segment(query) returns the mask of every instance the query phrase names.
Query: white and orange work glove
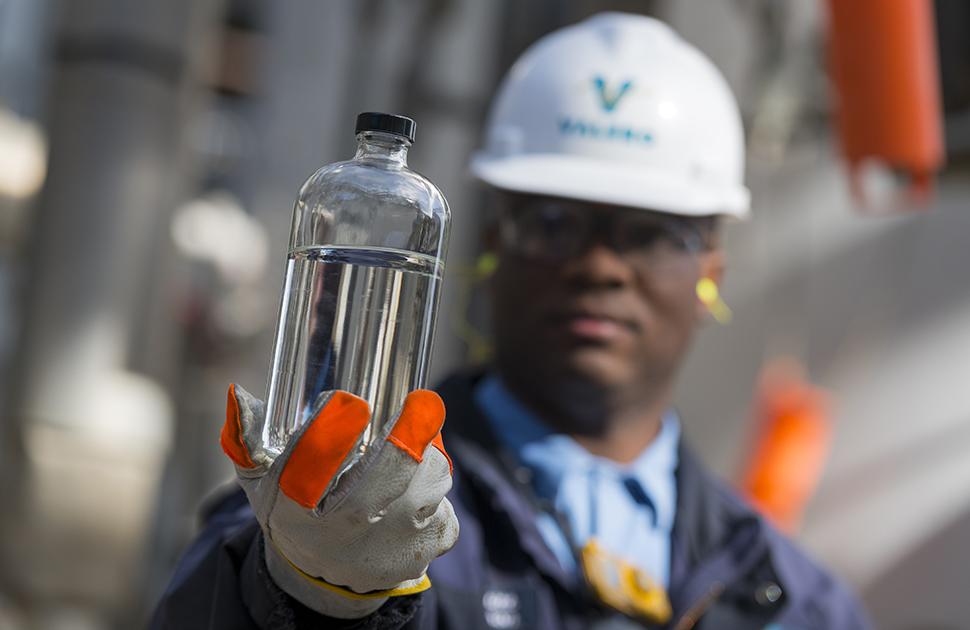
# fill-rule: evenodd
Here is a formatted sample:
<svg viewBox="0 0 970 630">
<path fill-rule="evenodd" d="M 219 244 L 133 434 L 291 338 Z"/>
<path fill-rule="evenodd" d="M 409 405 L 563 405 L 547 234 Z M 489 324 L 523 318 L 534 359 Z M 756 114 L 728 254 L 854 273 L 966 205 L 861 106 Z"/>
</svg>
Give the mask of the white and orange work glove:
<svg viewBox="0 0 970 630">
<path fill-rule="evenodd" d="M 221 437 L 222 448 L 234 463 L 238 477 L 264 533 L 266 563 L 273 581 L 284 591 L 317 613 L 338 618 L 359 618 L 375 612 L 389 597 L 417 593 L 431 586 L 425 571 L 432 560 L 452 547 L 458 537 L 458 521 L 446 496 L 452 484 L 451 463 L 440 437 L 445 411 L 439 395 L 427 390 L 411 391 L 388 436 L 375 442 L 345 474 L 335 479 L 354 449 L 371 416 L 367 402 L 342 390 L 322 395 L 317 414 L 294 435 L 283 452 L 273 459 L 262 449 L 260 437 L 265 404 L 234 384 L 229 388 L 226 420 Z"/>
</svg>

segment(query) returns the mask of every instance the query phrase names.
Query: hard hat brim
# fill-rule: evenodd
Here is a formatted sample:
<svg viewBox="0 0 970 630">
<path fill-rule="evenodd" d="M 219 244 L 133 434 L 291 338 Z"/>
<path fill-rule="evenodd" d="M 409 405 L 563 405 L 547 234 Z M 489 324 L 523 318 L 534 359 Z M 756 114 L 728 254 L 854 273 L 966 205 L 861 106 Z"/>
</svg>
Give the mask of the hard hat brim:
<svg viewBox="0 0 970 630">
<path fill-rule="evenodd" d="M 745 186 L 715 189 L 708 185 L 685 181 L 671 174 L 651 172 L 618 164 L 605 165 L 602 161 L 556 154 L 527 154 L 498 158 L 480 152 L 473 157 L 470 166 L 473 176 L 494 187 L 514 192 L 545 195 L 658 211 L 688 216 L 723 215 L 740 219 L 746 218 L 750 212 L 750 192 Z"/>
</svg>

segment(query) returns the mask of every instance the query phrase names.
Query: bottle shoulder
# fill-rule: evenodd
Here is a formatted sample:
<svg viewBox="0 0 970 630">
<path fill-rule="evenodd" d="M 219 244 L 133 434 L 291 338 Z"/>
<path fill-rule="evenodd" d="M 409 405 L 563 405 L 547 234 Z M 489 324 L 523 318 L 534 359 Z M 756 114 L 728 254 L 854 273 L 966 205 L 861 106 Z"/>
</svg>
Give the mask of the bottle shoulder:
<svg viewBox="0 0 970 630">
<path fill-rule="evenodd" d="M 444 196 L 436 186 L 417 172 L 402 167 L 393 168 L 359 159 L 333 164 L 321 168 L 308 179 L 300 190 L 294 209 L 290 248 L 325 246 L 392 248 L 437 257 L 443 256 L 446 246 L 450 223 L 450 212 Z"/>
<path fill-rule="evenodd" d="M 339 206 L 353 205 L 358 201 L 369 204 L 378 198 L 381 203 L 413 207 L 429 214 L 449 216 L 450 211 L 443 193 L 435 184 L 418 172 L 406 167 L 392 166 L 375 161 L 354 159 L 327 165 L 319 169 L 308 178 L 299 191 L 298 204 L 310 207 L 321 205 L 335 209 Z"/>
</svg>

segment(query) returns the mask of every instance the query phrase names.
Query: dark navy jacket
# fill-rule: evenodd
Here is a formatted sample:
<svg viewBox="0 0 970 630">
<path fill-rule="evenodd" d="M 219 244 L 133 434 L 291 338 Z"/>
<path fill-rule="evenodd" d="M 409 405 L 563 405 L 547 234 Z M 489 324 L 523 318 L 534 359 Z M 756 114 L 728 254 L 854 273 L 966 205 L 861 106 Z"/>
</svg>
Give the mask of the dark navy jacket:
<svg viewBox="0 0 970 630">
<path fill-rule="evenodd" d="M 363 620 L 348 622 L 324 618 L 307 610 L 278 589 L 267 574 L 262 554 L 263 537 L 241 490 L 235 490 L 211 508 L 203 532 L 187 552 L 156 611 L 152 628 L 170 630 L 354 628 L 402 628 L 406 630 L 565 629 L 644 627 L 601 607 L 587 590 L 565 574 L 536 527 L 536 509 L 512 467 L 506 465 L 494 436 L 472 401 L 473 377 L 454 377 L 439 389 L 448 410 L 446 444 L 455 464 L 455 484 L 449 496 L 462 528 L 457 546 L 431 564 L 432 589 L 416 596 L 392 599 L 380 611 Z M 869 627 L 862 610 L 841 584 L 815 564 L 711 476 L 682 444 L 677 472 L 678 508 L 672 535 L 669 595 L 675 615 L 667 628 L 705 630 L 855 630 Z"/>
</svg>

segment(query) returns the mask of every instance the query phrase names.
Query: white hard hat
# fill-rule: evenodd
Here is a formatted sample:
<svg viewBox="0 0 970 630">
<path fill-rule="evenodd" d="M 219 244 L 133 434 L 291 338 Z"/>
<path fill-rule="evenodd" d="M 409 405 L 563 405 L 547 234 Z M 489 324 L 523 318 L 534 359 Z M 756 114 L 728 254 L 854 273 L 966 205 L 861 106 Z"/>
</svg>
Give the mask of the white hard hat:
<svg viewBox="0 0 970 630">
<path fill-rule="evenodd" d="M 550 195 L 690 215 L 724 214 L 742 218 L 749 213 L 750 193 L 743 183 L 744 137 L 738 106 L 725 80 L 712 63 L 665 24 L 645 16 L 605 12 L 544 37 L 527 50 L 507 74 L 492 105 L 486 131 L 485 148 L 474 155 L 471 166 L 474 176 L 493 186 L 511 191 Z"/>
</svg>

